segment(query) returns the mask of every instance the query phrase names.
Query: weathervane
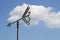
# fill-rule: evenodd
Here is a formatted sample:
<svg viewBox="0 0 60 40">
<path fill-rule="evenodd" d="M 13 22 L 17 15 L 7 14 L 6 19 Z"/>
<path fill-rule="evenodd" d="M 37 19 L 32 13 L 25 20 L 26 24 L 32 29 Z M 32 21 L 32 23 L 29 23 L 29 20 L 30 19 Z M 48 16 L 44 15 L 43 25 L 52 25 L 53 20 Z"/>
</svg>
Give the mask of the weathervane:
<svg viewBox="0 0 60 40">
<path fill-rule="evenodd" d="M 28 5 L 22 17 L 23 18 L 21 18 L 14 22 L 8 24 L 7 26 L 11 26 L 12 24 L 17 23 L 17 40 L 18 40 L 18 36 L 19 26 L 19 21 L 22 20 L 28 25 L 30 25 L 30 18 L 31 20 L 30 15 L 31 12 L 28 10 L 30 9 L 29 5 Z"/>
</svg>

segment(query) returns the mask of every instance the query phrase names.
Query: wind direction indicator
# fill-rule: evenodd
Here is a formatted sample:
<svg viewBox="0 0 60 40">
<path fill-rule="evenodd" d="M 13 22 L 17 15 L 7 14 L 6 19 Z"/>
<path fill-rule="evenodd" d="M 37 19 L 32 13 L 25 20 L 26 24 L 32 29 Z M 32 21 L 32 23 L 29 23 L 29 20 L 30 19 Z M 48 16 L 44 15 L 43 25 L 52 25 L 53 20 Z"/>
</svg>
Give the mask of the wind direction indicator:
<svg viewBox="0 0 60 40">
<path fill-rule="evenodd" d="M 17 40 L 18 40 L 18 36 L 19 26 L 19 21 L 22 20 L 28 25 L 30 25 L 30 19 L 31 21 L 30 14 L 31 12 L 28 10 L 30 9 L 29 5 L 28 5 L 22 17 L 23 18 L 21 18 L 14 22 L 7 24 L 9 25 L 6 25 L 10 27 L 12 24 L 17 23 Z"/>
</svg>

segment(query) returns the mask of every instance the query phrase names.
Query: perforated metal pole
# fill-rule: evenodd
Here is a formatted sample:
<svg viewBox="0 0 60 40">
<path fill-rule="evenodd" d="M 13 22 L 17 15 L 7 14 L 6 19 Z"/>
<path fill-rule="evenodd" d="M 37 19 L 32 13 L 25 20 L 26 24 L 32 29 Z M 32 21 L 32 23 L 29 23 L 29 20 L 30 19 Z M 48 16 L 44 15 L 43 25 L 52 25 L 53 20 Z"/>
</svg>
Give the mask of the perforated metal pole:
<svg viewBox="0 0 60 40">
<path fill-rule="evenodd" d="M 18 36 L 19 32 L 19 19 L 17 22 L 17 40 L 20 38 Z"/>
</svg>

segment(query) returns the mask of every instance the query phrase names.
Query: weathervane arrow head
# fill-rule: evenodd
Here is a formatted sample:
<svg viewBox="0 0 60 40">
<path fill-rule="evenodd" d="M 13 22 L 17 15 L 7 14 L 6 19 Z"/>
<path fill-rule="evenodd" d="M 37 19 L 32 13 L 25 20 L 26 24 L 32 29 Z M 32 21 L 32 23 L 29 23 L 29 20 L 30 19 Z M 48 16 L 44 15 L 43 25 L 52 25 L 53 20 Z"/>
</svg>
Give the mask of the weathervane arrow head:
<svg viewBox="0 0 60 40">
<path fill-rule="evenodd" d="M 7 26 L 11 27 L 11 23 L 10 22 Z"/>
</svg>

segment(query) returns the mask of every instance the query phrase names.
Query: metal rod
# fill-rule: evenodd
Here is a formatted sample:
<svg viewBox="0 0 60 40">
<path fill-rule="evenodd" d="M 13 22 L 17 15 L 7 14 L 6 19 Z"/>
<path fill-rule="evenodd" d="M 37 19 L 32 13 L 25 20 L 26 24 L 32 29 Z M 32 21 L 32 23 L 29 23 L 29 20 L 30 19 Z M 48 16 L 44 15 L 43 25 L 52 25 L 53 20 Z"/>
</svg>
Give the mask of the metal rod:
<svg viewBox="0 0 60 40">
<path fill-rule="evenodd" d="M 17 22 L 17 40 L 20 38 L 18 38 L 19 30 L 19 19 Z"/>
</svg>

